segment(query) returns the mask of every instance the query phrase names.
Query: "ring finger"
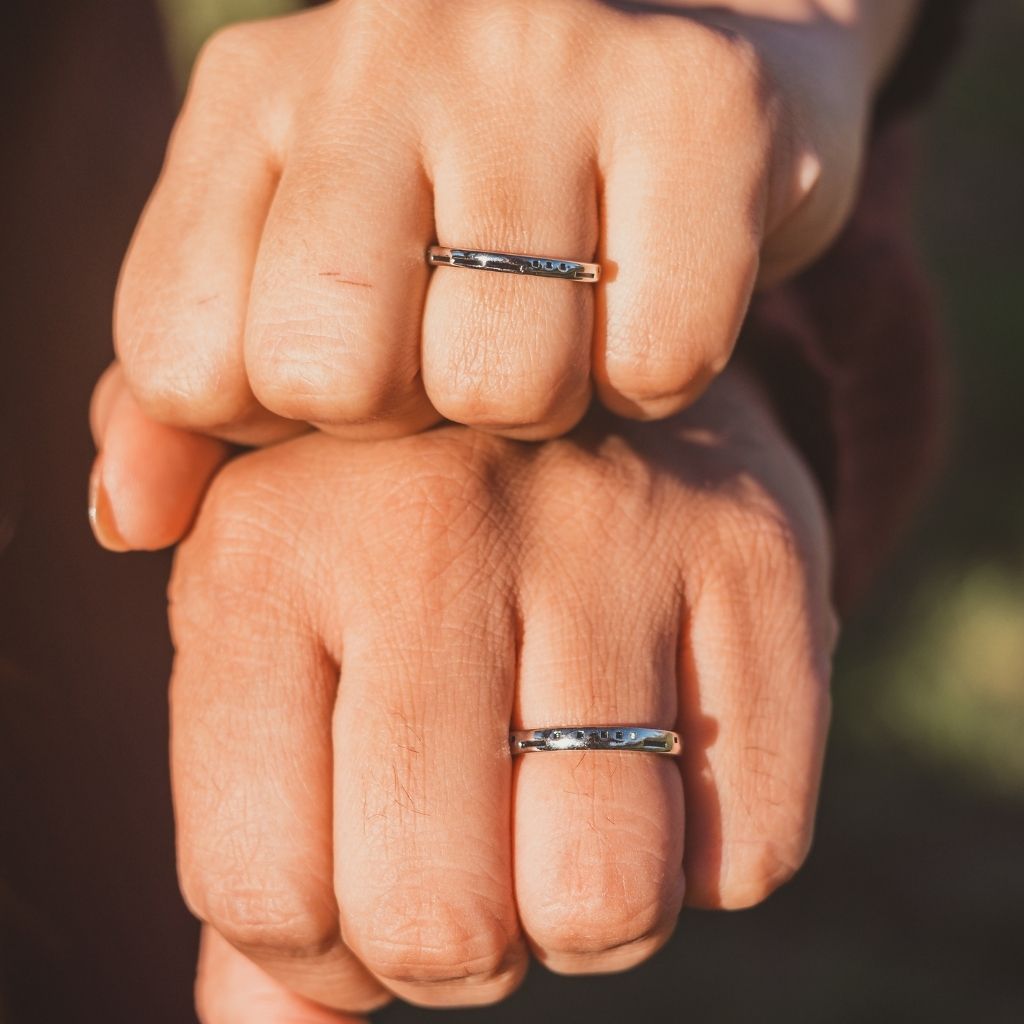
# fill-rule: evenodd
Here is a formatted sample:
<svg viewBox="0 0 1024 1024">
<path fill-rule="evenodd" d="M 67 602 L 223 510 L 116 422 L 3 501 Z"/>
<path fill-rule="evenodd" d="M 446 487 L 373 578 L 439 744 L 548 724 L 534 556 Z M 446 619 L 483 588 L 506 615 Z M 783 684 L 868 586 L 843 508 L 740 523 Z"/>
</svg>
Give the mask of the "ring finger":
<svg viewBox="0 0 1024 1024">
<path fill-rule="evenodd" d="M 540 752 L 517 759 L 514 789 L 516 889 L 521 921 L 538 957 L 551 969 L 565 974 L 625 970 L 646 959 L 665 942 L 673 930 L 683 897 L 683 791 L 676 759 L 636 751 Z M 639 591 L 614 607 L 597 592 L 580 597 L 586 605 L 575 610 L 564 594 L 553 590 L 529 595 L 525 604 L 520 686 L 514 724 L 516 729 L 574 725 L 635 725 L 665 728 L 675 723 L 675 654 L 678 620 L 670 601 L 661 607 Z"/>
<path fill-rule="evenodd" d="M 534 440 L 562 434 L 580 420 L 590 401 L 590 355 L 593 326 L 593 294 L 590 285 L 511 274 L 442 268 L 435 270 L 428 293 L 423 325 L 423 368 L 425 388 L 435 408 L 448 419 L 522 440 Z M 586 160 L 552 174 L 553 160 L 512 146 L 483 146 L 494 156 L 481 155 L 479 137 L 439 153 L 431 172 L 435 182 L 435 218 L 439 244 L 585 261 L 591 259 L 597 243 L 596 193 L 592 166 Z M 478 151 L 471 160 L 463 154 Z"/>
</svg>

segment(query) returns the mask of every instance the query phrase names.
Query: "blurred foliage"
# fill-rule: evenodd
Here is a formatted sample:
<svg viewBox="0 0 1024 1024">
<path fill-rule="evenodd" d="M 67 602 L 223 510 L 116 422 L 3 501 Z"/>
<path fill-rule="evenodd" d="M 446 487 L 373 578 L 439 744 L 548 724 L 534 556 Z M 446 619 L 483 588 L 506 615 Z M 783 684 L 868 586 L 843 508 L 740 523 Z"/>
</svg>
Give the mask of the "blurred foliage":
<svg viewBox="0 0 1024 1024">
<path fill-rule="evenodd" d="M 894 648 L 873 658 L 866 652 L 853 655 L 841 674 L 840 684 L 860 692 L 871 691 L 873 682 L 883 684 L 872 700 L 859 702 L 848 727 L 857 730 L 859 744 L 870 745 L 877 739 L 907 743 L 914 751 L 952 769 L 969 781 L 1009 795 L 1024 796 L 1024 698 L 1021 680 L 1024 673 L 1024 577 L 996 564 L 975 565 L 960 578 L 934 578 L 918 587 Z"/>
<path fill-rule="evenodd" d="M 923 129 L 923 172 L 917 198 L 917 230 L 946 322 L 953 367 L 953 412 L 948 466 L 911 538 L 846 638 L 837 670 L 837 726 L 856 735 L 859 744 L 901 743 L 907 752 L 970 783 L 1024 799 L 1024 397 L 1024 304 L 1020 300 L 1024 267 L 1019 236 L 1024 222 L 1024 116 L 1020 100 L 1024 84 L 1020 55 L 1024 39 L 1024 2 L 978 4 L 971 40 Z"/>
</svg>

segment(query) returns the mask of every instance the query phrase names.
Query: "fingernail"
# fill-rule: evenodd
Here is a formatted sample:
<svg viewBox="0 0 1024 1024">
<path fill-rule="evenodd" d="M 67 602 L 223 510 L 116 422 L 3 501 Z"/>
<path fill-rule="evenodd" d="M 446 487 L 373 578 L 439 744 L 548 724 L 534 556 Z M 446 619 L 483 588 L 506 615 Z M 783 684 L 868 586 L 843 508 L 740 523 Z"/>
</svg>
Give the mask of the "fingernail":
<svg viewBox="0 0 1024 1024">
<path fill-rule="evenodd" d="M 117 527 L 109 497 L 103 483 L 102 474 L 102 455 L 96 458 L 90 475 L 88 512 L 91 528 L 98 543 L 107 550 L 118 552 L 125 552 L 131 549 L 124 540 Z"/>
</svg>

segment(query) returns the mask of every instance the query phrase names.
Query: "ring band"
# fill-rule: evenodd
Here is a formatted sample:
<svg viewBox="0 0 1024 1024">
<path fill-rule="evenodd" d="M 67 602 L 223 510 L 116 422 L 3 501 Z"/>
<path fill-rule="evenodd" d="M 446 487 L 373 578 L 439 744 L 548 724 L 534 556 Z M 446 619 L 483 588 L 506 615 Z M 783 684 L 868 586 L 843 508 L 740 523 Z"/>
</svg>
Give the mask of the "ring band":
<svg viewBox="0 0 1024 1024">
<path fill-rule="evenodd" d="M 491 251 L 430 246 L 427 255 L 429 264 L 436 266 L 446 266 L 574 281 L 584 283 L 597 283 L 601 274 L 601 265 L 561 259 Z"/>
<path fill-rule="evenodd" d="M 513 756 L 537 752 L 572 750 L 636 751 L 678 757 L 682 751 L 682 742 L 678 734 L 671 731 L 632 726 L 609 726 L 605 727 L 564 727 L 534 730 L 512 731 L 509 738 L 511 752 Z"/>
</svg>

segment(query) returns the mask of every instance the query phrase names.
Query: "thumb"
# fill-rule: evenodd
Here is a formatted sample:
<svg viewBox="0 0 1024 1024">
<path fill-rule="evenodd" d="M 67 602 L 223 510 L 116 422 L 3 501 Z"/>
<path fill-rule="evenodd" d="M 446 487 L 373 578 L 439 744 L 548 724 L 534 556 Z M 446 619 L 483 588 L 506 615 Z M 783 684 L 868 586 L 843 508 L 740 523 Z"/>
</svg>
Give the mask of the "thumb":
<svg viewBox="0 0 1024 1024">
<path fill-rule="evenodd" d="M 188 532 L 210 480 L 233 451 L 226 443 L 148 420 L 130 394 L 118 364 L 114 363 L 98 382 L 93 394 L 90 419 L 98 454 L 91 473 L 89 491 L 89 518 L 98 543 L 111 551 L 154 550 L 174 544 Z"/>
<path fill-rule="evenodd" d="M 294 994 L 274 980 L 234 948 L 212 928 L 204 925 L 200 951 L 196 987 L 196 1008 L 202 1024 L 365 1024 L 365 1018 L 353 1016 L 329 1009 Z"/>
</svg>

